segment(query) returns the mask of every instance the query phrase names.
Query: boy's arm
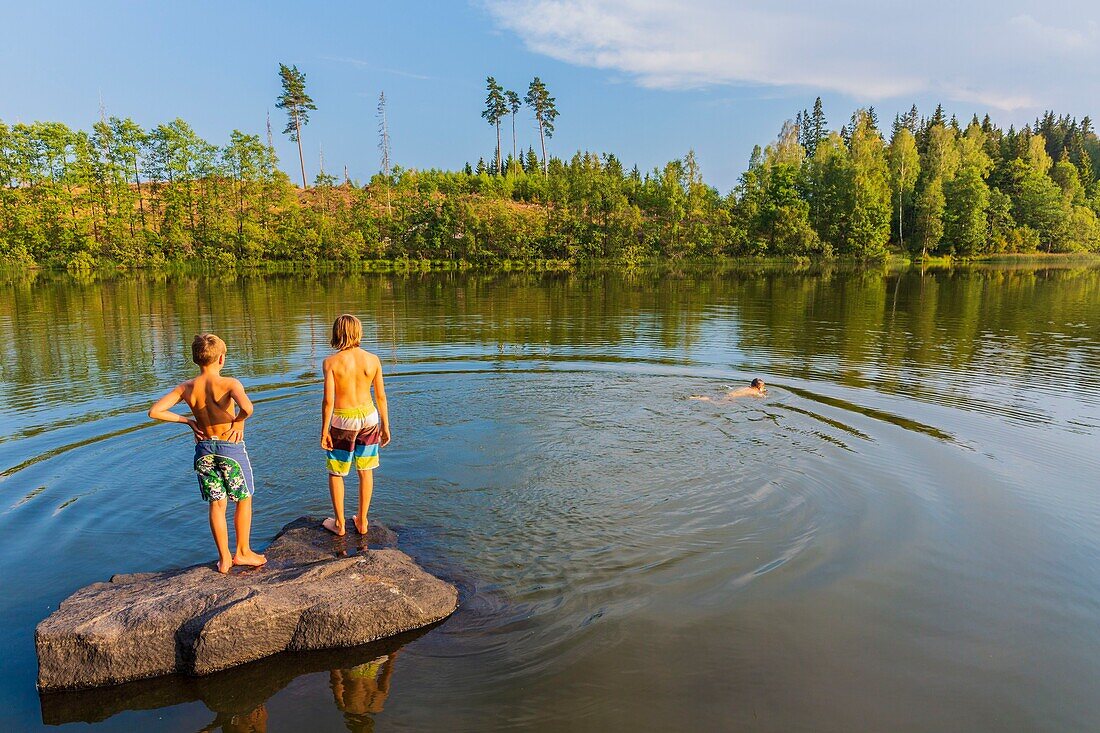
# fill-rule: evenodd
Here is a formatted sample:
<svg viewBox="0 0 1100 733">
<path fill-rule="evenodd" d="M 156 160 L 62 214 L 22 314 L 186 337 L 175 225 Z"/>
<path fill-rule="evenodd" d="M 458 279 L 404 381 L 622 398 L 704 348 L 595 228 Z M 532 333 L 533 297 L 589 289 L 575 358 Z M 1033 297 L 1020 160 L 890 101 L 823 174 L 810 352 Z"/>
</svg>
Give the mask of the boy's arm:
<svg viewBox="0 0 1100 733">
<path fill-rule="evenodd" d="M 169 410 L 183 399 L 184 385 L 181 384 L 158 400 L 149 410 L 147 414 L 150 418 L 171 423 L 187 423 L 192 430 L 197 441 L 206 439 L 206 435 L 193 418 L 185 417 Z"/>
<path fill-rule="evenodd" d="M 378 359 L 377 368 L 375 377 L 373 382 L 373 386 L 377 409 L 379 413 L 381 429 L 380 447 L 384 447 L 391 442 L 390 424 L 388 413 L 388 408 L 383 379 L 381 362 Z"/>
<path fill-rule="evenodd" d="M 322 425 L 320 443 L 322 449 L 327 450 L 332 450 L 332 443 L 329 430 L 334 407 L 335 383 L 334 377 L 327 361 L 323 363 L 324 386 L 322 405 Z"/>
<path fill-rule="evenodd" d="M 254 410 L 252 404 L 239 380 L 234 379 L 231 383 L 230 394 L 237 406 L 238 410 L 225 436 L 226 441 L 239 442 L 244 438 L 244 421 L 253 414 Z"/>
</svg>

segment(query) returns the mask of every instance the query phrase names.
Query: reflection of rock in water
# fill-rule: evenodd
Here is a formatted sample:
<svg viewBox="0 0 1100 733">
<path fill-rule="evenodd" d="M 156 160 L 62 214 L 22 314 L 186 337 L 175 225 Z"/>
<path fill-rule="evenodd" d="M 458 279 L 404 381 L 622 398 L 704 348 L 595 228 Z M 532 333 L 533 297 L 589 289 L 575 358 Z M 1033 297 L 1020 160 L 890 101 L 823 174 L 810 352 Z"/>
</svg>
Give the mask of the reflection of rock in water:
<svg viewBox="0 0 1100 733">
<path fill-rule="evenodd" d="M 347 695 L 335 696 L 337 707 L 347 715 L 368 716 L 374 706 L 379 710 L 388 694 L 396 651 L 402 646 L 418 638 L 433 627 L 427 627 L 363 646 L 344 649 L 287 653 L 203 677 L 171 676 L 138 681 L 110 687 L 71 692 L 45 693 L 40 695 L 43 724 L 52 725 L 80 722 L 95 723 L 125 711 L 157 709 L 199 700 L 217 715 L 216 719 L 204 730 L 263 731 L 266 724 L 265 702 L 299 676 L 332 669 L 332 680 L 342 679 Z M 371 722 L 366 722 L 354 730 L 370 730 Z M 378 661 L 375 676 L 367 674 Z"/>
<path fill-rule="evenodd" d="M 330 672 L 330 685 L 337 708 L 344 713 L 348 730 L 358 733 L 372 731 L 374 726 L 373 715 L 382 711 L 389 691 L 394 664 L 397 654 L 396 650 L 391 653 L 348 669 L 335 669 Z"/>
</svg>

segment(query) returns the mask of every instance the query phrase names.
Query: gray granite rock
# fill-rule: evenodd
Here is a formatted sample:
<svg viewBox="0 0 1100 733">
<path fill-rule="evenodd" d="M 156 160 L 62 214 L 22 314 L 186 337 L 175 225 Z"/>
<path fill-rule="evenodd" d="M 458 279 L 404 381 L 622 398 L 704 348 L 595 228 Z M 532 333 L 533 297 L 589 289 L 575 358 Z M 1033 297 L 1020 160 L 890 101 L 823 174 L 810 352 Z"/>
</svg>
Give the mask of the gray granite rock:
<svg viewBox="0 0 1100 733">
<path fill-rule="evenodd" d="M 269 563 L 258 569 L 235 569 L 228 575 L 219 574 L 211 564 L 164 572 L 122 575 L 79 589 L 37 627 L 35 637 L 39 666 L 38 686 L 42 690 L 79 689 L 169 674 L 204 675 L 288 650 L 297 651 L 356 646 L 431 624 L 449 616 L 457 607 L 457 589 L 424 571 L 409 557 L 395 548 L 396 534 L 373 521 L 367 540 L 386 548 L 367 550 L 361 537 L 352 532 L 338 539 L 320 527 L 320 518 L 303 517 L 285 527 L 265 551 Z"/>
</svg>

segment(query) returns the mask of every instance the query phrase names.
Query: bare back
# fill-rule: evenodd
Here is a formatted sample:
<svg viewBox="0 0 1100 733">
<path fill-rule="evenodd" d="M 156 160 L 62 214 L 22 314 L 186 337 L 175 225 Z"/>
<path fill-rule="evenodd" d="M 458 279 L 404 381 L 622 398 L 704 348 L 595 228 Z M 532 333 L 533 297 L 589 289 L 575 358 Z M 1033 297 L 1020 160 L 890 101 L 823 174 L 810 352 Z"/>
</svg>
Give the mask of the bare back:
<svg viewBox="0 0 1100 733">
<path fill-rule="evenodd" d="M 350 348 L 327 357 L 324 361 L 323 369 L 325 373 L 326 386 L 330 379 L 334 390 L 333 394 L 334 400 L 333 406 L 337 409 L 357 408 L 372 405 L 371 388 L 381 372 L 381 364 L 378 357 L 360 348 Z"/>
<path fill-rule="evenodd" d="M 220 437 L 227 431 L 236 416 L 234 393 L 244 391 L 237 380 L 213 374 L 200 374 L 199 376 L 182 384 L 182 399 L 189 407 L 199 428 L 209 437 Z"/>
</svg>

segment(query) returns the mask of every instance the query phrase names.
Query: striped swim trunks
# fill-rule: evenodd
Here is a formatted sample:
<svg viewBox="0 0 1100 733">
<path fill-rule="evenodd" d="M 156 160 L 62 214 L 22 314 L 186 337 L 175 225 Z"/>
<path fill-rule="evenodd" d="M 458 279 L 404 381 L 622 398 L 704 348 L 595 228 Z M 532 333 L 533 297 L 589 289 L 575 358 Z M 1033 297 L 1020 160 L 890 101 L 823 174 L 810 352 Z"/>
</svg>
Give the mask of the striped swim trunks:
<svg viewBox="0 0 1100 733">
<path fill-rule="evenodd" d="M 330 435 L 332 442 L 332 448 L 326 451 L 328 473 L 335 476 L 347 476 L 350 472 L 353 460 L 356 470 L 371 470 L 379 466 L 379 448 L 381 429 L 378 411 L 371 405 L 358 408 L 336 408 L 330 422 Z"/>
</svg>

